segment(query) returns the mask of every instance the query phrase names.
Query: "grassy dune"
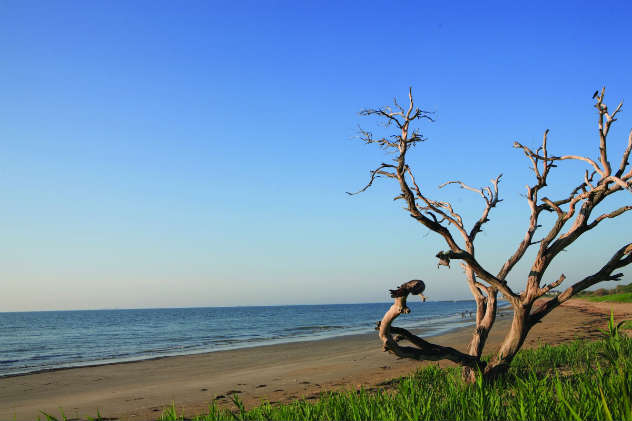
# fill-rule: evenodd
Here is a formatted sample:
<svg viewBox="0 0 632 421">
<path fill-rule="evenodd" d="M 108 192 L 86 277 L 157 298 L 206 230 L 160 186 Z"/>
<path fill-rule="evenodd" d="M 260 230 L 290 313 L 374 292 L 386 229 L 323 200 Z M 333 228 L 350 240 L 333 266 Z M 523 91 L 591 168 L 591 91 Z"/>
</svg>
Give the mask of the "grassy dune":
<svg viewBox="0 0 632 421">
<path fill-rule="evenodd" d="M 632 283 L 625 285 L 621 284 L 616 286 L 615 288 L 609 289 L 602 288 L 594 291 L 582 291 L 576 298 L 582 298 L 594 302 L 632 302 Z"/>
<path fill-rule="evenodd" d="M 627 293 L 622 293 L 606 295 L 602 296 L 594 296 L 586 297 L 589 301 L 598 302 L 632 302 L 632 292 L 625 292 Z"/>
</svg>

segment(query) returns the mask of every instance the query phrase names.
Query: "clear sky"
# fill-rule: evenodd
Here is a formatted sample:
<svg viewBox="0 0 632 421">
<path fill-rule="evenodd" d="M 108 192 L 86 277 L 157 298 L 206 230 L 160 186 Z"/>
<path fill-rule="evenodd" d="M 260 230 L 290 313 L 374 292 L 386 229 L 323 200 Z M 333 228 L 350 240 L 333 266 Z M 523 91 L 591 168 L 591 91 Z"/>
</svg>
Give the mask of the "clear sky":
<svg viewBox="0 0 632 421">
<path fill-rule="evenodd" d="M 384 180 L 364 194 L 353 197 L 344 194 L 365 184 L 370 169 L 390 157 L 356 139 L 358 125 L 374 129 L 375 122 L 357 114 L 362 108 L 388 105 L 396 95 L 404 102 L 410 85 L 421 107 L 435 112 L 436 123 L 421 126 L 429 140 L 414 150 L 410 160 L 430 196 L 450 199 L 471 222 L 481 211 L 481 201 L 474 194 L 458 190 L 436 191 L 437 184 L 456 177 L 479 187 L 502 171 L 501 202 L 478 241 L 478 257 L 494 273 L 525 233 L 528 211 L 523 186 L 534 182 L 525 157 L 511 146 L 515 140 L 537 147 L 546 128 L 550 129 L 550 153 L 597 154 L 596 118 L 591 95 L 604 84 L 611 107 L 622 98 L 632 103 L 632 2 L 452 2 L 260 1 L 32 2 L 20 0 L 0 4 L 0 311 L 28 310 L 337 303 L 387 301 L 387 289 L 412 278 L 425 279 L 430 299 L 461 299 L 470 297 L 459 267 L 437 270 L 435 254 L 446 247 L 437 236 L 415 223 L 392 199 L 397 186 Z M 632 217 L 626 214 L 574 245 L 546 275 L 553 281 L 564 271 L 570 283 L 600 268 L 606 257 L 632 237 Z M 582 180 L 584 165 L 570 164 L 551 174 L 551 194 L 568 191 Z M 627 104 L 610 134 L 611 154 L 617 164 L 632 124 L 632 112 Z M 509 282 L 518 290 L 528 270 L 524 264 L 515 270 Z M 611 206 L 632 201 L 621 193 Z M 632 282 L 632 270 L 626 269 L 627 282 Z"/>
</svg>

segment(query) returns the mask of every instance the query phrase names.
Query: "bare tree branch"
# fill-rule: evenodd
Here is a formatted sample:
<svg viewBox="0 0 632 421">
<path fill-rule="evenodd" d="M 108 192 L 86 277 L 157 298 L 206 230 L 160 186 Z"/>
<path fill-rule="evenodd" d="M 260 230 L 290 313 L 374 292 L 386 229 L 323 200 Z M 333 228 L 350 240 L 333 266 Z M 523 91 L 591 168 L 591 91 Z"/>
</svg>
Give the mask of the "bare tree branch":
<svg viewBox="0 0 632 421">
<path fill-rule="evenodd" d="M 523 149 L 526 156 L 530 159 L 534 166 L 534 171 L 538 180 L 541 176 L 539 173 L 538 168 L 536 164 L 539 160 L 546 162 L 552 162 L 566 160 L 579 160 L 587 163 L 591 165 L 595 170 L 598 173 L 603 177 L 606 176 L 604 172 L 595 161 L 589 158 L 577 155 L 573 155 L 555 156 L 550 157 L 542 156 L 532 151 L 528 148 L 518 142 L 514 142 L 514 147 Z"/>
<path fill-rule="evenodd" d="M 419 209 L 428 210 L 432 213 L 436 213 L 442 216 L 444 220 L 448 220 L 452 224 L 459 230 L 464 237 L 468 237 L 464 229 L 461 216 L 453 210 L 452 206 L 447 202 L 441 202 L 428 199 L 421 191 L 410 168 L 406 165 L 406 172 L 409 176 L 413 185 L 413 188 L 415 192 L 416 198 L 424 202 L 427 205 Z"/>
<path fill-rule="evenodd" d="M 360 114 L 365 116 L 376 115 L 383 117 L 387 119 L 385 126 L 386 128 L 392 123 L 396 125 L 401 129 L 404 123 L 400 122 L 399 116 L 403 116 L 403 112 L 393 112 L 390 107 L 386 107 L 383 109 L 366 109 L 360 112 Z"/>
<path fill-rule="evenodd" d="M 397 140 L 390 140 L 385 137 L 376 139 L 371 132 L 365 130 L 359 127 L 360 134 L 359 138 L 367 144 L 377 144 L 383 149 L 393 148 L 397 146 Z"/>
<path fill-rule="evenodd" d="M 383 171 L 384 168 L 395 168 L 395 166 L 386 163 L 382 163 L 377 169 L 370 171 L 371 175 L 369 183 L 362 188 L 358 191 L 353 193 L 351 192 L 345 192 L 349 195 L 355 195 L 365 191 L 370 187 L 371 187 L 375 179 L 381 175 L 386 176 L 392 178 L 396 178 L 395 174 Z"/>
<path fill-rule="evenodd" d="M 530 323 L 533 324 L 538 322 L 555 308 L 579 292 L 602 281 L 621 280 L 622 274 L 611 274 L 616 270 L 632 263 L 632 243 L 628 243 L 616 251 L 608 262 L 598 271 L 592 275 L 586 277 L 568 288 L 562 293 L 543 304 L 530 315 Z"/>
<path fill-rule="evenodd" d="M 485 367 L 486 363 L 475 356 L 469 355 L 452 348 L 431 343 L 415 335 L 403 328 L 391 326 L 390 330 L 392 333 L 400 335 L 418 348 L 403 347 L 396 344 L 396 347 L 389 346 L 388 350 L 398 356 L 428 361 L 437 361 L 446 359 L 467 367 L 481 369 Z"/>
<path fill-rule="evenodd" d="M 605 185 L 611 181 L 615 183 L 623 189 L 627 190 L 632 193 L 632 180 L 628 181 L 615 176 L 608 176 L 601 181 Z"/>
<path fill-rule="evenodd" d="M 607 218 L 614 218 L 630 210 L 632 210 L 632 206 L 628 205 L 619 208 L 611 212 L 607 213 L 605 213 L 596 218 L 595 219 L 594 221 L 587 225 L 587 229 L 591 229 L 593 228 L 603 220 Z"/>
<path fill-rule="evenodd" d="M 595 105 L 599 113 L 599 117 L 598 121 L 600 134 L 600 161 L 602 165 L 603 171 L 602 177 L 608 177 L 611 173 L 611 168 L 610 163 L 607 158 L 607 144 L 606 146 L 607 136 L 612 123 L 616 120 L 615 116 L 620 110 L 623 104 L 621 101 L 611 116 L 608 112 L 607 104 L 602 103 L 605 95 L 605 88 L 603 88 L 600 95 L 597 98 L 597 102 Z"/>
<path fill-rule="evenodd" d="M 472 268 L 478 277 L 489 283 L 500 291 L 510 300 L 515 300 L 519 296 L 515 294 L 507 284 L 506 281 L 497 278 L 482 267 L 470 253 L 461 250 L 457 252 L 451 251 L 442 251 L 437 254 L 438 258 L 449 263 L 450 260 L 462 260 Z"/>
<path fill-rule="evenodd" d="M 632 131 L 631 129 L 628 138 L 628 143 L 623 155 L 622 154 L 622 159 L 618 170 L 615 175 L 617 177 L 621 177 L 621 176 L 625 170 L 626 166 L 629 165 L 628 159 L 630 154 L 632 150 Z"/>
<path fill-rule="evenodd" d="M 536 176 L 537 183 L 532 187 L 527 185 L 527 199 L 530 210 L 529 224 L 523 240 L 519 243 L 516 250 L 506 261 L 496 276 L 500 279 L 505 279 L 518 262 L 522 258 L 529 247 L 535 243 L 532 240 L 536 230 L 539 226 L 538 221 L 539 215 L 545 207 L 538 206 L 538 197 L 539 191 L 547 185 L 547 178 L 550 171 L 553 167 L 548 160 L 548 148 L 547 143 L 549 131 L 547 128 L 543 135 L 542 147 L 538 149 L 544 154 L 541 157 L 529 148 L 514 141 L 514 147 L 522 149 L 525 154 L 531 161 L 533 165 L 533 170 Z M 539 171 L 538 164 L 539 159 L 543 162 L 543 167 L 542 172 Z"/>
<path fill-rule="evenodd" d="M 503 199 L 499 199 L 498 192 L 498 184 L 502 175 L 501 173 L 499 176 L 491 180 L 493 191 L 489 187 L 478 189 L 469 186 L 461 181 L 449 181 L 444 183 L 439 186 L 439 189 L 451 184 L 455 184 L 460 185 L 461 188 L 480 194 L 485 202 L 486 206 L 481 217 L 479 219 L 474 225 L 470 232 L 466 237 L 466 242 L 473 243 L 476 236 L 482 230 L 481 228 L 483 224 L 489 221 L 487 218 L 491 209 L 497 205 Z"/>
<path fill-rule="evenodd" d="M 562 274 L 559 279 L 554 282 L 549 284 L 544 287 L 539 289 L 538 292 L 538 296 L 542 296 L 549 292 L 551 289 L 555 288 L 561 284 L 566 278 L 567 277 L 563 274 Z"/>
<path fill-rule="evenodd" d="M 590 187 L 590 189 L 594 189 L 594 187 L 591 182 L 592 182 L 593 177 L 596 172 L 593 171 L 589 178 L 589 174 L 588 170 L 585 170 L 584 181 L 584 186 L 586 187 Z M 579 190 L 576 190 L 572 193 L 575 193 Z M 570 195 L 573 196 L 573 194 Z M 569 201 L 571 200 L 570 198 Z"/>
</svg>

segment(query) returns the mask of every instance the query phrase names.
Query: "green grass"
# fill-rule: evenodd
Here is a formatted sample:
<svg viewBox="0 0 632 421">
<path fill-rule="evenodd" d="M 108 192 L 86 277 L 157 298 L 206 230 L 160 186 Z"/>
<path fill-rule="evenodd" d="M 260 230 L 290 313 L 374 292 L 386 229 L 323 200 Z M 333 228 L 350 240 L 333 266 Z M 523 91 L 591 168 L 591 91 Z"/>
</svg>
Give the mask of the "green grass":
<svg viewBox="0 0 632 421">
<path fill-rule="evenodd" d="M 436 366 L 428 366 L 407 377 L 398 379 L 395 390 L 370 392 L 364 390 L 324 393 L 316 402 L 296 401 L 288 404 L 272 406 L 268 402 L 247 411 L 237 396 L 233 397 L 234 409 L 219 408 L 212 403 L 207 414 L 194 418 L 198 420 L 283 420 L 294 419 L 317 420 L 518 420 L 632 420 L 632 339 L 621 336 L 612 325 L 604 340 L 588 343 L 579 341 L 554 347 L 545 345 L 537 349 L 521 351 L 517 356 L 507 377 L 491 384 L 481 382 L 471 385 L 462 383 L 459 369 L 442 369 Z M 161 419 L 167 421 L 184 419 L 174 406 L 164 411 Z"/>
<path fill-rule="evenodd" d="M 595 302 L 632 302 L 632 292 L 628 292 L 624 293 L 613 294 L 600 296 L 588 296 L 584 298 L 588 300 Z"/>
<path fill-rule="evenodd" d="M 585 290 L 578 293 L 575 297 L 580 298 L 587 299 L 591 301 L 600 302 L 604 301 L 609 302 L 632 302 L 632 283 L 626 285 L 620 284 L 614 288 L 610 289 L 601 288 L 594 291 Z"/>
</svg>

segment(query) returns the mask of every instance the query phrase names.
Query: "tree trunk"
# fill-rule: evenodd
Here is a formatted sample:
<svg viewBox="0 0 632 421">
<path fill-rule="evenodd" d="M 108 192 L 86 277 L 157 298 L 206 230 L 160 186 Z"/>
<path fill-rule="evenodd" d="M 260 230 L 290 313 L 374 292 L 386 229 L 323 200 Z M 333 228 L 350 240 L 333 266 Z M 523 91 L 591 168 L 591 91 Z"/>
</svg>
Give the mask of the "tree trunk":
<svg viewBox="0 0 632 421">
<path fill-rule="evenodd" d="M 507 372 L 512 361 L 516 354 L 520 349 L 531 327 L 528 321 L 529 314 L 531 309 L 531 304 L 524 306 L 520 304 L 514 306 L 514 313 L 511 327 L 496 356 L 495 355 L 486 367 L 483 374 L 486 379 L 492 380 Z"/>
<path fill-rule="evenodd" d="M 467 353 L 480 359 L 489 333 L 495 321 L 497 306 L 497 291 L 490 291 L 489 296 L 481 299 L 477 297 L 477 308 L 476 327 L 469 345 Z M 476 372 L 470 367 L 464 367 L 462 376 L 464 381 L 472 383 L 476 380 Z"/>
</svg>

